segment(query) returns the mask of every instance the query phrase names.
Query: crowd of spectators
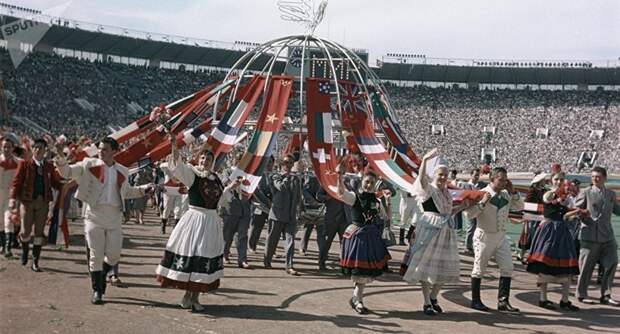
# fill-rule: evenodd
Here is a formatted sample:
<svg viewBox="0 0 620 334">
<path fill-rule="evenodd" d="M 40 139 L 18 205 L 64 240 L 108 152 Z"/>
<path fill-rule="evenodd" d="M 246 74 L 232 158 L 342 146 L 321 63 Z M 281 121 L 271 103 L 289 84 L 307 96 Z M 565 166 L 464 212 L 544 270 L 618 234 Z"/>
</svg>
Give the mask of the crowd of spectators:
<svg viewBox="0 0 620 334">
<path fill-rule="evenodd" d="M 548 169 L 551 163 L 560 163 L 566 171 L 578 171 L 577 162 L 581 152 L 598 152 L 596 163 L 607 167 L 612 171 L 620 171 L 620 91 L 486 90 L 473 90 L 453 88 L 431 88 L 426 86 L 408 87 L 389 87 L 389 95 L 396 111 L 399 123 L 416 152 L 425 152 L 433 147 L 439 147 L 446 155 L 451 166 L 457 169 L 466 170 L 481 163 L 481 150 L 485 148 L 496 151 L 496 160 L 492 163 L 506 166 L 513 171 L 534 171 Z M 604 135 L 600 140 L 590 138 L 591 130 L 604 130 Z M 536 135 L 537 128 L 548 129 L 548 137 Z M 432 134 L 431 128 L 434 124 L 437 130 L 443 126 L 444 134 Z M 495 126 L 495 134 L 484 134 L 485 125 L 490 131 Z"/>
<path fill-rule="evenodd" d="M 620 170 L 620 91 L 478 90 L 417 86 L 413 87 L 389 87 L 388 91 L 401 127 L 416 152 L 425 152 L 433 147 L 440 147 L 453 168 L 465 170 L 481 164 L 481 149 L 495 150 L 497 160 L 493 163 L 506 166 L 512 171 L 533 171 L 547 169 L 550 163 L 560 163 L 568 171 L 577 171 L 577 160 L 583 151 L 598 153 L 597 164 L 608 167 L 613 173 Z M 223 78 L 224 72 L 198 72 L 125 65 L 111 62 L 94 62 L 44 53 L 31 53 L 17 69 L 13 68 L 7 51 L 0 48 L 0 76 L 11 96 L 8 105 L 11 115 L 28 119 L 55 135 L 63 134 L 70 138 L 86 135 L 94 139 L 100 138 L 110 132 L 108 126 L 123 127 L 157 105 L 183 97 Z M 39 130 L 14 121 L 10 125 L 17 133 L 40 137 Z M 295 96 L 290 100 L 288 116 L 296 123 L 300 121 L 299 102 Z M 597 140 L 589 138 L 591 130 L 604 130 L 604 136 Z M 536 135 L 536 128 L 548 129 L 547 139 Z M 432 134 L 432 125 L 443 126 L 444 134 Z M 82 99 L 92 106 L 92 111 L 77 104 L 76 99 Z M 488 135 L 483 132 L 484 126 L 497 129 L 494 134 Z M 141 106 L 142 110 L 127 108 L 130 103 Z"/>
<path fill-rule="evenodd" d="M 99 138 L 110 132 L 108 126 L 121 127 L 128 124 L 157 105 L 170 102 L 188 95 L 204 87 L 209 83 L 222 79 L 225 73 L 217 71 L 211 72 L 201 72 L 185 71 L 139 66 L 131 66 L 109 62 L 96 62 L 38 52 L 30 54 L 15 70 L 6 49 L 0 49 L 0 75 L 6 88 L 15 98 L 9 98 L 8 107 L 12 115 L 26 118 L 54 134 L 65 134 L 70 139 L 85 134 L 93 138 Z M 37 135 L 38 130 L 24 125 L 13 119 L 10 125 L 20 132 L 32 135 Z M 83 99 L 95 108 L 83 108 L 74 99 Z M 136 111 L 128 108 L 128 104 L 133 102 L 144 109 Z"/>
</svg>

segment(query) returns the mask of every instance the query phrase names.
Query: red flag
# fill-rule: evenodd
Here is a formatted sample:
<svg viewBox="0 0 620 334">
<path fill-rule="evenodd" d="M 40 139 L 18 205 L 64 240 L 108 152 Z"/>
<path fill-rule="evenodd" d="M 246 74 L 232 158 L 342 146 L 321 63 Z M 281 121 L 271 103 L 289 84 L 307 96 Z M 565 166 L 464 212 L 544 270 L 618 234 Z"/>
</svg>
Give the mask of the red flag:
<svg viewBox="0 0 620 334">
<path fill-rule="evenodd" d="M 285 76 L 273 76 L 270 81 L 263 102 L 255 132 L 251 141 L 248 146 L 247 150 L 239 162 L 236 168 L 231 175 L 231 180 L 241 176 L 245 180 L 241 187 L 244 197 L 248 197 L 252 195 L 258 184 L 262 176 L 264 169 L 267 164 L 277 140 L 278 133 L 282 125 L 283 119 L 288 106 L 288 101 L 292 88 L 293 81 L 291 77 Z"/>
<path fill-rule="evenodd" d="M 206 146 L 216 157 L 223 153 L 229 153 L 232 149 L 238 137 L 240 130 L 256 103 L 263 90 L 265 82 L 265 77 L 256 75 L 244 87 L 240 88 L 236 95 L 236 99 L 224 113 L 221 118 L 218 116 L 219 122 L 217 127 L 213 129 L 207 141 Z"/>
<path fill-rule="evenodd" d="M 194 120 L 214 105 L 217 93 L 223 90 L 228 90 L 233 81 L 230 81 L 217 87 L 205 94 L 198 94 L 180 109 L 177 117 L 174 117 L 168 121 L 170 132 L 176 135 L 183 130 Z M 135 143 L 125 150 L 120 152 L 115 155 L 115 160 L 122 165 L 129 166 L 143 159 L 148 153 L 165 141 L 167 136 L 165 128 L 162 126 L 159 127 L 149 132 L 144 139 Z"/>
<path fill-rule="evenodd" d="M 306 82 L 307 125 L 308 133 L 308 145 L 312 164 L 314 172 L 322 187 L 330 196 L 336 199 L 341 198 L 338 194 L 338 174 L 336 171 L 336 156 L 333 145 L 332 122 L 332 115 L 330 94 L 331 90 L 329 81 L 324 79 L 308 78 Z"/>
</svg>

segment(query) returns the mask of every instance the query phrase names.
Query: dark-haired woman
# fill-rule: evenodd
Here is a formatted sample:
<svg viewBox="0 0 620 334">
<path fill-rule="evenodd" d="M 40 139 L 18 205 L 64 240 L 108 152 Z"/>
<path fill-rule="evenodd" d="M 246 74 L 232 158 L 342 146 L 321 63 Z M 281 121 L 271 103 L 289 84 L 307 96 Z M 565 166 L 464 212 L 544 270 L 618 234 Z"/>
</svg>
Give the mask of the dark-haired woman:
<svg viewBox="0 0 620 334">
<path fill-rule="evenodd" d="M 543 195 L 544 214 L 545 220 L 541 222 L 534 235 L 528 259 L 527 271 L 538 275 L 537 285 L 540 289 L 540 295 L 539 306 L 553 311 L 557 307 L 547 299 L 547 289 L 548 283 L 558 283 L 562 285 L 562 298 L 560 302 L 560 309 L 575 311 L 580 310 L 569 301 L 569 292 L 572 276 L 579 274 L 578 259 L 573 239 L 567 221 L 576 217 L 579 213 L 585 214 L 580 210 L 568 211 L 566 195 L 563 190 L 565 189 L 564 184 L 565 175 L 562 171 L 552 176 L 552 189 Z"/>
<path fill-rule="evenodd" d="M 223 193 L 224 188 L 221 181 L 212 169 L 214 159 L 212 152 L 205 152 L 199 156 L 198 164 L 194 166 L 183 162 L 174 144 L 169 165 L 170 173 L 188 188 L 189 210 L 183 214 L 170 236 L 166 246 L 165 254 L 156 270 L 158 280 L 163 287 L 175 287 L 186 291 L 180 304 L 182 308 L 190 308 L 194 311 L 202 311 L 203 307 L 198 300 L 200 292 L 207 292 L 215 290 L 219 287 L 220 279 L 223 275 L 223 263 L 224 243 L 222 225 L 222 221 L 216 210 Z"/>
<path fill-rule="evenodd" d="M 352 222 L 344 232 L 341 248 L 341 258 L 340 263 L 344 274 L 349 276 L 354 283 L 353 295 L 350 301 L 350 305 L 358 314 L 367 314 L 368 310 L 363 303 L 363 292 L 366 284 L 371 282 L 384 272 L 384 268 L 391 257 L 381 237 L 382 231 L 377 225 L 381 222 L 380 218 L 386 219 L 385 214 L 375 192 L 375 185 L 377 181 L 376 174 L 367 171 L 363 176 L 359 189 L 354 192 L 348 191 L 345 188 L 342 175 L 340 175 L 338 192 L 344 202 L 352 207 L 351 213 Z"/>
</svg>

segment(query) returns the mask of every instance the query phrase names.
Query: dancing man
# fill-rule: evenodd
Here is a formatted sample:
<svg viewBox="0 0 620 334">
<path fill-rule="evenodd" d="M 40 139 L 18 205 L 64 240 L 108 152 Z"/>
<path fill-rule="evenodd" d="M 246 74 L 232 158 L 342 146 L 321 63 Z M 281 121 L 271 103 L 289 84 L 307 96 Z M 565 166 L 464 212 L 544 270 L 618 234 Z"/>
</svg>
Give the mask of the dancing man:
<svg viewBox="0 0 620 334">
<path fill-rule="evenodd" d="M 519 195 L 514 189 L 507 177 L 507 171 L 502 167 L 496 167 L 491 171 L 489 185 L 481 190 L 485 194 L 480 202 L 465 211 L 468 219 L 477 219 L 477 226 L 474 236 L 474 261 L 471 276 L 472 299 L 471 308 L 478 310 L 488 312 L 489 308 L 483 304 L 480 296 L 481 280 L 486 271 L 489 260 L 494 256 L 500 270 L 500 276 L 498 298 L 498 311 L 505 313 L 520 314 L 519 309 L 512 307 L 509 302 L 510 289 L 513 270 L 512 256 L 509 241 L 506 235 L 507 226 L 511 221 L 508 216 L 510 210 L 519 211 L 523 209 L 523 202 Z"/>
<path fill-rule="evenodd" d="M 44 239 L 44 229 L 49 211 L 49 204 L 53 201 L 52 188 L 60 189 L 61 185 L 61 177 L 55 172 L 53 164 L 44 160 L 47 153 L 47 142 L 43 139 L 37 139 L 34 143 L 32 159 L 19 161 L 9 197 L 9 209 L 13 210 L 17 208 L 16 200 L 20 202 L 20 213 L 22 221 L 22 228 L 20 235 L 22 250 L 21 263 L 25 266 L 28 262 L 29 244 L 32 230 L 34 225 L 33 260 L 31 270 L 40 273 L 39 260 Z"/>
<path fill-rule="evenodd" d="M 126 199 L 144 197 L 149 187 L 148 186 L 136 187 L 130 186 L 128 182 L 128 169 L 115 161 L 113 156 L 119 151 L 119 143 L 111 137 L 106 137 L 99 144 L 99 158 L 88 158 L 70 166 L 61 150 L 57 150 L 56 165 L 61 176 L 68 179 L 75 179 L 79 187 L 75 197 L 85 203 L 84 229 L 87 246 L 89 250 L 89 268 L 93 292 L 90 303 L 98 305 L 103 304 L 103 298 L 106 288 L 106 278 L 108 273 L 120 261 L 123 238 L 122 234 L 123 208 Z"/>
<path fill-rule="evenodd" d="M 605 168 L 599 167 L 593 167 L 591 174 L 591 186 L 580 192 L 575 201 L 576 207 L 583 209 L 587 209 L 590 215 L 582 221 L 579 237 L 580 243 L 579 266 L 580 271 L 577 288 L 577 298 L 581 302 L 590 304 L 594 302 L 588 297 L 587 290 L 595 264 L 600 261 L 603 273 L 601 280 L 601 295 L 600 300 L 601 304 L 620 306 L 620 302 L 611 298 L 612 287 L 618 261 L 617 244 L 611 221 L 611 214 L 620 215 L 620 205 L 616 200 L 616 193 L 604 186 L 607 179 L 607 172 Z"/>
</svg>

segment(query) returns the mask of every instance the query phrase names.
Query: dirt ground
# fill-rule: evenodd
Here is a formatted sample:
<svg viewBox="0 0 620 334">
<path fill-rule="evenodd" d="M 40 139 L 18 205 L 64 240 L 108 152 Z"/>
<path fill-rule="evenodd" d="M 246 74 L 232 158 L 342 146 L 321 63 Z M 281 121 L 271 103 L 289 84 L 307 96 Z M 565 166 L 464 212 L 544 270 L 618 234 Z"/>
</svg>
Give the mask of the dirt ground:
<svg viewBox="0 0 620 334">
<path fill-rule="evenodd" d="M 252 270 L 238 269 L 233 255 L 233 265 L 227 265 L 220 289 L 211 294 L 201 296 L 201 302 L 207 306 L 204 313 L 191 313 L 176 306 L 183 294 L 180 290 L 160 288 L 154 278 L 154 271 L 162 256 L 167 237 L 160 234 L 156 216 L 149 212 L 146 225 L 124 224 L 124 246 L 120 269 L 123 287 L 109 287 L 102 306 L 90 305 L 90 281 L 88 277 L 81 222 L 71 223 L 71 247 L 61 251 L 55 246 L 45 246 L 41 261 L 43 273 L 35 273 L 21 266 L 18 259 L 8 261 L 0 256 L 0 333 L 14 334 L 25 333 L 296 333 L 506 333 L 620 333 L 620 309 L 603 305 L 584 305 L 574 301 L 583 309 L 579 312 L 550 311 L 537 307 L 538 294 L 534 276 L 525 272 L 522 264 L 517 264 L 511 299 L 512 304 L 524 312 L 519 316 L 502 315 L 496 312 L 484 313 L 469 309 L 470 296 L 469 281 L 472 257 L 462 255 L 460 284 L 446 287 L 438 298 L 445 312 L 432 318 L 421 313 L 422 295 L 419 286 L 408 285 L 395 273 L 387 274 L 367 287 L 365 303 L 372 313 L 358 316 L 348 305 L 352 290 L 352 283 L 338 274 L 338 241 L 332 245 L 328 273 L 318 273 L 316 263 L 317 253 L 313 233 L 308 256 L 296 255 L 296 266 L 303 276 L 293 278 L 284 272 L 283 258 L 275 259 L 271 270 L 262 269 L 263 239 L 256 254 L 249 254 Z M 496 266 L 490 266 L 493 277 L 483 280 L 483 299 L 489 307 L 494 307 L 497 294 L 498 272 Z M 390 268 L 397 270 L 406 246 L 390 247 L 393 258 Z M 559 285 L 550 288 L 550 301 L 560 302 Z M 597 287 L 592 285 L 591 297 L 599 297 Z M 617 289 L 615 298 L 620 299 Z"/>
</svg>

